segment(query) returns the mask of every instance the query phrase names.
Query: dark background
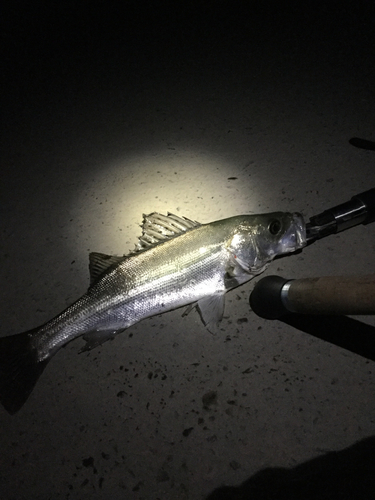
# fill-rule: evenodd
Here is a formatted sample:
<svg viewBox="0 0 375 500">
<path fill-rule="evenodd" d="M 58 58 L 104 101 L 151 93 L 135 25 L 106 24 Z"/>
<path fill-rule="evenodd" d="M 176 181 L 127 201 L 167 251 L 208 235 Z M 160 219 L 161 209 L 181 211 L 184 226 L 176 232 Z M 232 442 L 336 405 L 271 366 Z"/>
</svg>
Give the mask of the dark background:
<svg viewBox="0 0 375 500">
<path fill-rule="evenodd" d="M 134 247 L 143 213 L 170 211 L 204 222 L 236 214 L 280 210 L 301 211 L 307 218 L 374 186 L 374 153 L 348 143 L 354 137 L 374 141 L 375 37 L 373 2 L 99 2 L 11 2 L 1 3 L 0 237 L 1 335 L 10 335 L 44 323 L 83 293 L 88 285 L 88 252 L 95 251 L 121 255 Z M 270 481 L 291 494 L 296 483 L 306 498 L 310 483 L 330 482 L 324 471 L 333 470 L 332 484 L 326 488 L 342 499 L 348 491 L 359 491 L 357 498 L 367 498 L 374 466 L 371 462 L 375 416 L 373 362 L 282 323 L 258 319 L 248 307 L 252 282 L 228 295 L 220 335 L 210 336 L 194 312 L 183 320 L 179 310 L 142 322 L 98 350 L 78 356 L 81 340 L 68 345 L 50 363 L 24 408 L 12 417 L 1 411 L 0 495 L 5 499 L 81 499 L 85 498 L 202 499 L 222 485 L 242 485 L 241 489 L 216 491 L 214 498 L 245 498 L 256 491 L 258 498 L 275 498 Z M 299 254 L 276 261 L 267 272 L 293 278 L 312 276 L 373 273 L 375 244 L 374 227 L 363 225 L 316 243 Z M 350 475 L 352 461 L 365 466 Z M 343 464 L 345 479 L 341 478 L 337 461 Z M 361 318 L 374 327 L 373 317 Z"/>
</svg>

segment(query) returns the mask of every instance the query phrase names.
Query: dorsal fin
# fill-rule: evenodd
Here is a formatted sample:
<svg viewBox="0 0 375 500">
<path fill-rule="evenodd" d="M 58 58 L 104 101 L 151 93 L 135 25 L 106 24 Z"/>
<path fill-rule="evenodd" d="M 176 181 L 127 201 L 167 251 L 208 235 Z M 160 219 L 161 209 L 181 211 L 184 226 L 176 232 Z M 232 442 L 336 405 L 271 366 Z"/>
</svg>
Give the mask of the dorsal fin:
<svg viewBox="0 0 375 500">
<path fill-rule="evenodd" d="M 148 249 L 155 245 L 201 225 L 202 224 L 184 217 L 180 217 L 169 212 L 165 215 L 154 212 L 148 215 L 143 214 L 142 233 L 133 253 L 121 257 L 109 255 L 97 252 L 89 253 L 90 286 L 95 282 L 112 266 L 118 264 L 128 257 L 135 253 Z"/>
<path fill-rule="evenodd" d="M 101 253 L 95 252 L 89 253 L 89 257 L 90 284 L 91 285 L 106 271 L 113 265 L 121 262 L 125 258 L 123 257 L 113 256 Z"/>
<path fill-rule="evenodd" d="M 135 250 L 137 251 L 144 250 L 153 246 L 154 245 L 183 233 L 193 228 L 200 226 L 200 223 L 197 222 L 184 217 L 177 216 L 168 212 L 166 216 L 155 212 L 152 213 L 147 215 L 143 214 L 142 233 L 136 246 Z"/>
</svg>

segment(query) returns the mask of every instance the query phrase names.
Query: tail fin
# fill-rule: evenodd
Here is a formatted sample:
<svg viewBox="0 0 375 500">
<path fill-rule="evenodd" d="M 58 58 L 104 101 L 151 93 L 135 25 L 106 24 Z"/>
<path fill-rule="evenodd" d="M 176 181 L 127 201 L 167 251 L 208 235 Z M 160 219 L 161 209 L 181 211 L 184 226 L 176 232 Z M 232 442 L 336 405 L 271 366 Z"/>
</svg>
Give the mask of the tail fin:
<svg viewBox="0 0 375 500">
<path fill-rule="evenodd" d="M 33 330 L 19 334 L 0 338 L 0 402 L 10 414 L 14 414 L 21 408 L 28 398 L 45 367 L 48 362 L 48 359 L 40 362 L 38 361 L 35 350 L 31 344 L 31 336 L 37 330 Z"/>
</svg>

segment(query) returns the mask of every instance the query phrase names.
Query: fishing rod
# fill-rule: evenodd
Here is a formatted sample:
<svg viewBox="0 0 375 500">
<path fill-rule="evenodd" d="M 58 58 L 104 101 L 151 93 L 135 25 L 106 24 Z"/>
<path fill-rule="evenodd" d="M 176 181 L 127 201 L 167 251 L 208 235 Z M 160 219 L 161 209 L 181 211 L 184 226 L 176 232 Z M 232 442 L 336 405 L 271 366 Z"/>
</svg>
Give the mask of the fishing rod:
<svg viewBox="0 0 375 500">
<path fill-rule="evenodd" d="M 290 280 L 277 276 L 268 276 L 260 280 L 254 288 L 250 296 L 250 307 L 257 315 L 266 319 L 278 319 L 289 313 L 342 315 L 375 314 L 375 274 L 361 277 L 325 277 Z M 375 221 L 375 187 L 365 192 L 355 195 L 348 202 L 338 205 L 310 218 L 306 226 L 306 237 L 308 245 L 324 237 L 335 234 L 360 224 L 368 224 Z"/>
<path fill-rule="evenodd" d="M 375 187 L 369 190 L 354 196 L 348 201 L 342 204 L 338 205 L 310 218 L 310 222 L 306 223 L 306 236 L 308 244 L 316 240 L 345 230 L 360 224 L 367 224 L 375 221 Z"/>
</svg>

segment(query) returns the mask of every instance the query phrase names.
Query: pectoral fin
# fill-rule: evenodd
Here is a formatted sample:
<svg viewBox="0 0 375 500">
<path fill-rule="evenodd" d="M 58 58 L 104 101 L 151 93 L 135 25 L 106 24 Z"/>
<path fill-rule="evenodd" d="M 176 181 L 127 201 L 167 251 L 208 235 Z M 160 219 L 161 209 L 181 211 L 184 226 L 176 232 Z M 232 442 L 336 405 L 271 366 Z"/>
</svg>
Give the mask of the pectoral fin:
<svg viewBox="0 0 375 500">
<path fill-rule="evenodd" d="M 216 333 L 218 324 L 222 319 L 224 313 L 225 297 L 225 291 L 221 291 L 210 296 L 200 299 L 197 304 L 201 317 L 203 322 L 207 328 L 211 333 Z"/>
</svg>

